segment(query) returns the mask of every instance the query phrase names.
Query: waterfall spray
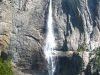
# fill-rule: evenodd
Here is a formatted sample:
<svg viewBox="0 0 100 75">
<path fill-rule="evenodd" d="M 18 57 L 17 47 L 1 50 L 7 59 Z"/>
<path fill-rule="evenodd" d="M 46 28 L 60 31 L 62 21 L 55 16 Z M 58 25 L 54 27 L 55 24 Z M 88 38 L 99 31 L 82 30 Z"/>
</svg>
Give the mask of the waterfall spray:
<svg viewBox="0 0 100 75">
<path fill-rule="evenodd" d="M 47 60 L 47 64 L 48 74 L 50 75 L 54 75 L 55 69 L 56 69 L 56 65 L 55 56 L 53 56 L 53 52 L 56 45 L 55 42 L 55 38 L 53 32 L 52 19 L 53 21 L 52 16 L 52 0 L 50 0 L 49 5 L 49 11 L 48 15 L 47 28 L 46 40 L 44 48 L 45 58 Z"/>
</svg>

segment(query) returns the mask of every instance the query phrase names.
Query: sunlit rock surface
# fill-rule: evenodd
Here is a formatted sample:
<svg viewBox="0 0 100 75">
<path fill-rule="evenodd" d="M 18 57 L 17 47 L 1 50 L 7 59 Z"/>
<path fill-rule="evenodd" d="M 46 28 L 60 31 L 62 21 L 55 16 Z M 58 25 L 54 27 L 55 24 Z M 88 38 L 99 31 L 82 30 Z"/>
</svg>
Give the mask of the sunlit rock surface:
<svg viewBox="0 0 100 75">
<path fill-rule="evenodd" d="M 38 72 L 38 75 L 42 74 L 42 73 L 46 74 L 45 63 L 43 51 L 43 47 L 46 35 L 45 34 L 47 30 L 46 31 L 46 26 L 48 11 L 48 5 L 49 1 L 47 0 L 0 0 L 3 2 L 0 2 L 0 51 L 5 50 L 7 51 L 8 55 L 10 55 L 12 59 L 12 63 L 13 62 L 19 67 L 24 68 L 24 70 L 29 69 L 33 69 L 33 71 Z M 53 6 L 53 23 L 54 29 L 55 41 L 57 44 L 55 50 L 62 51 L 76 51 L 79 46 L 84 43 L 85 43 L 88 50 L 89 51 L 90 51 L 96 47 L 100 46 L 100 4 L 100 0 L 53 0 L 52 4 Z M 58 52 L 58 55 L 62 55 L 63 56 L 62 54 Z M 63 54 L 68 56 L 68 54 L 65 53 Z M 66 75 L 66 73 L 62 74 L 60 75 Z M 86 57 L 87 60 L 88 56 L 88 54 Z M 67 56 L 65 64 L 67 61 Z M 79 57 L 80 59 L 81 61 L 81 57 Z M 70 74 L 70 70 L 68 70 L 69 72 Z M 88 59 L 86 62 L 87 63 Z"/>
<path fill-rule="evenodd" d="M 100 28 L 99 19 L 99 10 L 100 12 L 99 8 L 100 4 L 99 6 L 100 1 L 98 0 L 58 0 L 60 1 L 55 0 L 53 6 L 54 4 L 54 19 L 55 25 L 54 23 L 57 33 L 60 33 L 57 35 L 58 43 L 61 47 L 61 49 L 63 45 L 65 47 L 62 49 L 69 50 L 75 50 L 80 46 L 78 45 L 84 43 L 86 44 L 88 49 L 90 50 L 95 48 L 96 47 L 100 46 L 99 42 L 100 42 L 99 36 L 100 38 L 100 31 L 99 33 Z M 94 34 L 95 36 L 97 38 L 94 38 Z"/>
<path fill-rule="evenodd" d="M 10 34 L 12 30 L 12 12 L 11 7 L 10 9 L 7 5 L 0 3 L 0 51 L 1 51 L 9 49 L 10 39 L 11 35 Z"/>
</svg>

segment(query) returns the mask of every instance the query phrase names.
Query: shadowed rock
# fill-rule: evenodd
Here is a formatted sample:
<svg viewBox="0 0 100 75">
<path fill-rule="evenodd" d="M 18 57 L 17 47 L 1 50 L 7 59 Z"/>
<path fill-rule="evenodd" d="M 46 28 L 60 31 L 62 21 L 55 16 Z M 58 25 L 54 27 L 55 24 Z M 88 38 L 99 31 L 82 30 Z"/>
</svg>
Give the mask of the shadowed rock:
<svg viewBox="0 0 100 75">
<path fill-rule="evenodd" d="M 1 53 L 1 56 L 3 63 L 6 59 L 7 61 L 8 56 L 3 50 Z"/>
</svg>

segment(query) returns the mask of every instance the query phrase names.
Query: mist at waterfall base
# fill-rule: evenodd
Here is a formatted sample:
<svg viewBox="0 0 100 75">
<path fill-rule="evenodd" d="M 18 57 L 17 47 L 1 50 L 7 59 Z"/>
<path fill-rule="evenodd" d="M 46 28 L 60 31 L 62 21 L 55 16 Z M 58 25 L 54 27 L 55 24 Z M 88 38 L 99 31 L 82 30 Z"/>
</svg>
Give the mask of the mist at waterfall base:
<svg viewBox="0 0 100 75">
<path fill-rule="evenodd" d="M 45 43 L 44 50 L 45 58 L 47 62 L 46 68 L 47 66 L 48 74 L 46 75 L 55 75 L 56 69 L 57 60 L 56 56 L 53 55 L 53 52 L 56 46 L 54 34 L 53 35 L 54 31 L 53 33 L 53 27 L 52 20 L 53 22 L 52 15 L 52 0 L 50 0 L 49 5 L 49 10 L 47 11 L 49 11 L 48 15 L 47 26 L 47 30 Z"/>
</svg>

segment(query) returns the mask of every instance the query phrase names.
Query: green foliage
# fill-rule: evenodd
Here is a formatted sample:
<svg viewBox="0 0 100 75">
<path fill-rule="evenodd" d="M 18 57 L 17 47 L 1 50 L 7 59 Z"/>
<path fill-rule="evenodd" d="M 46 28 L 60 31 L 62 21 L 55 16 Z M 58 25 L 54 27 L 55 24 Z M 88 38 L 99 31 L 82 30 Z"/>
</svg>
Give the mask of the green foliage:
<svg viewBox="0 0 100 75">
<path fill-rule="evenodd" d="M 81 47 L 77 49 L 77 52 L 80 52 L 86 50 L 82 47 Z"/>
<path fill-rule="evenodd" d="M 85 75 L 83 71 L 82 74 L 77 74 L 80 75 Z"/>
<path fill-rule="evenodd" d="M 10 57 L 8 57 L 6 61 L 3 62 L 2 58 L 0 56 L 0 75 L 13 75 L 13 73 L 11 63 Z"/>
<path fill-rule="evenodd" d="M 99 47 L 95 49 L 90 53 L 90 56 L 94 55 L 96 56 L 92 59 L 94 60 L 96 69 L 100 71 L 100 47 Z"/>
<path fill-rule="evenodd" d="M 85 48 L 85 44 L 84 44 L 80 45 L 80 46 L 77 50 L 77 52 L 81 52 L 82 54 L 81 66 L 79 67 L 81 67 L 80 70 L 80 74 L 78 75 L 85 75 L 83 71 L 83 56 L 84 52 L 86 49 Z"/>
<path fill-rule="evenodd" d="M 82 44 L 77 50 L 77 52 L 85 51 L 85 47 L 84 49 L 85 44 Z"/>
<path fill-rule="evenodd" d="M 100 55 L 100 47 L 97 48 L 93 50 L 96 55 Z"/>
</svg>

